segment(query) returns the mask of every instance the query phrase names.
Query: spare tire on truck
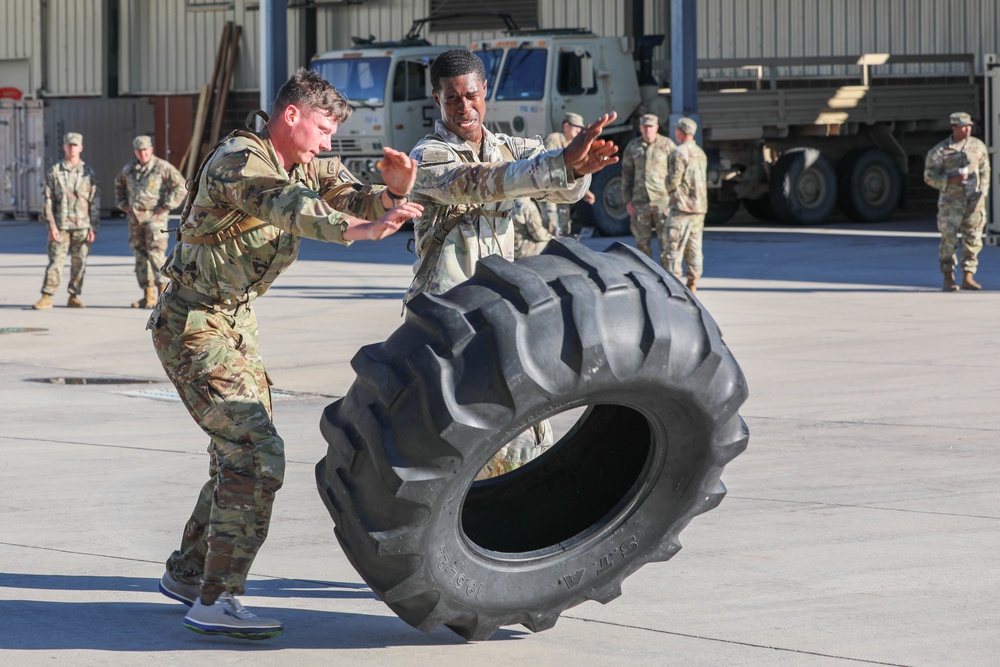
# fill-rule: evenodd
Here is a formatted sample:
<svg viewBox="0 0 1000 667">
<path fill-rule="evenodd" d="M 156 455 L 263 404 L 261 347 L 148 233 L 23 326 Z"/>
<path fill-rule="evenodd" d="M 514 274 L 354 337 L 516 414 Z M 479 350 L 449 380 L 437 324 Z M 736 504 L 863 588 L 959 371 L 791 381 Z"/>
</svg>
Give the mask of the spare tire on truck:
<svg viewBox="0 0 1000 667">
<path fill-rule="evenodd" d="M 718 505 L 726 491 L 719 478 L 724 466 L 747 446 L 749 434 L 737 411 L 748 395 L 745 379 L 709 313 L 681 283 L 633 248 L 617 242 L 600 254 L 571 239 L 552 241 L 544 254 L 513 262 L 488 256 L 468 281 L 439 296 L 419 295 L 408 304 L 405 322 L 383 343 L 362 347 L 351 363 L 358 376 L 344 398 L 326 407 L 320 426 L 330 448 L 316 468 L 319 491 L 336 525 L 335 534 L 349 560 L 374 592 L 404 621 L 426 632 L 443 625 L 469 640 L 487 640 L 500 626 L 520 624 L 535 632 L 552 628 L 561 612 L 588 599 L 605 603 L 621 595 L 621 581 L 647 562 L 668 560 L 682 547 L 677 536 L 692 518 Z M 479 481 L 473 478 L 502 445 L 539 421 L 575 408 L 586 408 L 577 423 L 543 455 L 505 475 Z"/>
</svg>

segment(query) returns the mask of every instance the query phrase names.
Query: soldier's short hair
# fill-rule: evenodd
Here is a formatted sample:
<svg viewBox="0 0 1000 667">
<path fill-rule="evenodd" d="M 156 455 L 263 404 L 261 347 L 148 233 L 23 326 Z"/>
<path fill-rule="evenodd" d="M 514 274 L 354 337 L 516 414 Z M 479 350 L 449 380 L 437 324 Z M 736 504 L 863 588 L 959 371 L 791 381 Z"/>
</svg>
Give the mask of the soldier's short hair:
<svg viewBox="0 0 1000 667">
<path fill-rule="evenodd" d="M 338 124 L 342 124 L 350 117 L 352 110 L 347 98 L 317 72 L 304 68 L 299 68 L 279 90 L 271 112 L 271 116 L 277 115 L 290 105 L 323 112 L 330 115 Z"/>
<path fill-rule="evenodd" d="M 433 91 L 441 91 L 441 79 L 473 74 L 477 75 L 481 81 L 486 81 L 486 73 L 481 59 L 468 49 L 460 48 L 446 51 L 437 56 L 430 67 L 431 82 Z"/>
</svg>

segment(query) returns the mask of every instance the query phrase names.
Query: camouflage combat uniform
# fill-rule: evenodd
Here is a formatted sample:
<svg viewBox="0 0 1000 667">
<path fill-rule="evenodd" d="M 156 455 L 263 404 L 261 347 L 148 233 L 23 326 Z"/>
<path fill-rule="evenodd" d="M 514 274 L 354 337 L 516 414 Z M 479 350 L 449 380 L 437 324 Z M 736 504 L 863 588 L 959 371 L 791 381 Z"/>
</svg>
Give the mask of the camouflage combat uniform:
<svg viewBox="0 0 1000 667">
<path fill-rule="evenodd" d="M 981 140 L 971 137 L 957 143 L 950 136 L 932 148 L 926 157 L 924 177 L 925 182 L 939 191 L 937 224 L 941 235 L 939 250 L 939 265 L 942 273 L 949 274 L 954 270 L 959 232 L 962 238 L 962 252 L 961 265 L 962 271 L 974 274 L 978 266 L 978 255 L 983 246 L 982 236 L 986 220 L 986 203 L 991 180 L 990 162 L 987 147 Z M 948 177 L 957 175 L 962 167 L 968 168 L 968 179 L 963 183 L 948 183 Z"/>
<path fill-rule="evenodd" d="M 282 485 L 285 466 L 283 441 L 272 422 L 271 384 L 258 351 L 257 322 L 252 304 L 296 258 L 302 237 L 350 245 L 343 235 L 349 224 L 336 208 L 370 220 L 384 215 L 379 187 L 363 186 L 335 159 L 317 159 L 286 172 L 265 134 L 262 140 L 247 132 L 233 132 L 203 166 L 180 227 L 180 239 L 163 268 L 171 283 L 153 310 L 148 325 L 160 361 L 192 417 L 209 436 L 210 474 L 184 531 L 180 548 L 167 559 L 167 571 L 178 580 L 192 585 L 202 580 L 201 593 L 243 593 L 249 568 L 267 533 L 274 495 Z"/>
<path fill-rule="evenodd" d="M 47 247 L 49 260 L 41 291 L 45 295 L 53 296 L 61 283 L 62 271 L 68 254 L 71 258 L 71 273 L 67 290 L 70 295 L 81 295 L 90 246 L 87 237 L 91 229 L 96 233 L 100 222 L 100 197 L 96 174 L 90 166 L 81 161 L 75 166 L 71 166 L 64 160 L 60 160 L 47 172 L 43 185 L 43 221 L 54 225 L 60 232 L 60 241 L 49 240 Z"/>
<path fill-rule="evenodd" d="M 546 152 L 539 137 L 529 139 L 491 133 L 484 128 L 479 153 L 436 120 L 435 135 L 423 138 L 410 153 L 419 165 L 412 201 L 424 205 L 424 214 L 415 221 L 414 229 L 418 259 L 414 266 L 415 276 L 406 297 L 406 301 L 420 293 L 441 294 L 471 277 L 479 259 L 491 255 L 499 255 L 509 260 L 514 259 L 514 232 L 511 220 L 515 198 L 526 196 L 541 200 L 566 203 L 578 201 L 590 186 L 590 175 L 575 179 L 563 160 L 562 151 Z M 552 444 L 552 431 L 546 420 L 520 435 L 501 449 L 485 467 L 495 473 L 507 471 L 536 457 Z M 456 222 L 440 246 L 433 247 L 432 237 L 450 221 Z"/>
<path fill-rule="evenodd" d="M 646 144 L 640 136 L 633 140 L 626 146 L 622 160 L 622 193 L 625 204 L 631 202 L 637 213 L 631 220 L 631 231 L 636 240 L 636 247 L 652 258 L 651 240 L 654 231 L 662 233 L 668 221 L 668 195 L 666 187 L 669 154 L 676 148 L 676 144 L 668 138 L 658 134 L 653 142 Z M 661 249 L 661 262 L 663 254 Z"/>
<path fill-rule="evenodd" d="M 551 202 L 543 202 L 542 207 L 546 225 L 551 235 L 556 236 L 565 236 L 571 233 L 572 226 L 570 205 Z M 545 150 L 552 151 L 565 149 L 569 143 L 562 131 L 552 133 L 545 138 L 544 144 Z"/>
<path fill-rule="evenodd" d="M 116 179 L 115 188 L 116 206 L 123 210 L 131 206 L 131 211 L 128 215 L 129 231 L 129 241 L 135 260 L 135 275 L 141 289 L 166 285 L 167 279 L 161 274 L 169 239 L 166 233 L 169 211 L 177 207 L 183 202 L 186 192 L 184 177 L 176 168 L 165 160 L 153 156 L 144 166 L 135 160 L 126 165 Z M 153 211 L 158 208 L 163 209 L 162 213 L 154 216 Z"/>
<path fill-rule="evenodd" d="M 670 213 L 666 233 L 660 233 L 661 265 L 679 278 L 683 276 L 682 261 L 687 264 L 687 278 L 695 280 L 702 275 L 703 265 L 702 240 L 707 209 L 707 156 L 693 139 L 680 144 L 669 156 L 668 179 L 667 187 L 670 199 Z"/>
<path fill-rule="evenodd" d="M 553 236 L 543 221 L 538 207 L 531 198 L 523 197 L 515 200 L 512 216 L 512 222 L 514 230 L 514 259 L 540 254 Z"/>
</svg>

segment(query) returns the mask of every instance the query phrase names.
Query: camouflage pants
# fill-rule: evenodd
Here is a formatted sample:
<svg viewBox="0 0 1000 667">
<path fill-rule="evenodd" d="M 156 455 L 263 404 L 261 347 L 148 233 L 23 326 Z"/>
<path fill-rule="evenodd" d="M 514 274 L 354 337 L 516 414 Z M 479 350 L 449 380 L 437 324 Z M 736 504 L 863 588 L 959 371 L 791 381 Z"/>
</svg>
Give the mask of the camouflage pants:
<svg viewBox="0 0 1000 667">
<path fill-rule="evenodd" d="M 687 277 L 697 278 L 702 275 L 703 261 L 702 242 L 703 238 L 705 214 L 683 214 L 674 212 L 670 217 L 667 231 L 658 235 L 661 252 L 661 265 L 678 278 L 684 277 L 683 264 L 687 264 Z"/>
<path fill-rule="evenodd" d="M 666 210 L 657 205 L 649 203 L 638 203 L 632 202 L 636 210 L 636 215 L 632 217 L 630 225 L 632 233 L 636 241 L 636 248 L 651 258 L 653 257 L 651 245 L 653 234 L 666 229 L 668 222 Z M 661 256 L 664 254 L 661 249 Z"/>
<path fill-rule="evenodd" d="M 557 237 L 568 236 L 572 233 L 572 223 L 570 211 L 570 206 L 567 204 L 557 204 L 549 202 L 540 202 L 545 223 L 548 230 L 552 235 Z"/>
<path fill-rule="evenodd" d="M 41 292 L 49 296 L 53 296 L 61 283 L 63 267 L 68 254 L 71 258 L 71 268 L 70 279 L 67 290 L 70 295 L 81 295 L 90 245 L 86 240 L 90 229 L 72 230 L 60 230 L 60 241 L 49 240 L 47 247 L 49 262 L 47 266 Z"/>
<path fill-rule="evenodd" d="M 521 433 L 499 450 L 478 473 L 475 479 L 480 480 L 505 474 L 540 456 L 554 444 L 554 436 L 549 420 L 544 420 Z"/>
<path fill-rule="evenodd" d="M 977 194 L 966 199 L 955 201 L 939 201 L 937 223 L 941 238 L 939 248 L 939 265 L 942 273 L 952 273 L 956 264 L 956 251 L 961 233 L 962 254 L 961 265 L 962 270 L 975 274 L 978 266 L 978 255 L 984 246 L 982 236 L 986 221 L 985 210 L 985 200 Z"/>
<path fill-rule="evenodd" d="M 194 420 L 209 435 L 210 473 L 184 530 L 180 547 L 166 562 L 167 571 L 180 581 L 193 584 L 201 580 L 201 594 L 210 600 L 223 591 L 242 594 L 251 564 L 267 535 L 275 493 L 282 485 L 285 470 L 284 445 L 273 426 L 270 384 L 257 348 L 257 326 L 252 307 L 242 307 L 233 315 L 194 307 L 168 292 L 161 297 L 146 326 L 152 330 L 153 345 L 166 372 Z"/>
<path fill-rule="evenodd" d="M 163 214 L 158 216 L 151 216 L 141 222 L 135 215 L 128 215 L 129 227 L 129 243 L 135 259 L 135 273 L 140 289 L 167 284 L 169 280 L 160 272 L 164 264 L 169 240 L 169 236 L 166 232 L 168 224 L 168 214 Z"/>
</svg>

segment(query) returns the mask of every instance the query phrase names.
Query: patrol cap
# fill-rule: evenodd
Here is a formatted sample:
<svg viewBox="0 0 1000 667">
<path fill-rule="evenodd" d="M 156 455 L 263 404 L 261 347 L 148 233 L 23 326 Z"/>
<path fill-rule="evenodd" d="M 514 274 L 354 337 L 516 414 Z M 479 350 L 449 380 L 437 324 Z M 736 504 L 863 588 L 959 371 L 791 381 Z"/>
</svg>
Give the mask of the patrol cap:
<svg viewBox="0 0 1000 667">
<path fill-rule="evenodd" d="M 140 150 L 149 149 L 153 147 L 151 137 L 147 135 L 141 135 L 134 138 L 133 142 L 133 146 L 134 150 Z"/>
<path fill-rule="evenodd" d="M 643 114 L 640 118 L 640 126 L 654 126 L 659 127 L 659 120 L 657 116 L 653 114 Z"/>
<path fill-rule="evenodd" d="M 82 134 L 75 132 L 69 132 L 64 135 L 63 142 L 64 145 L 82 145 Z"/>
<path fill-rule="evenodd" d="M 573 126 L 584 128 L 585 124 L 582 115 L 572 112 L 567 112 L 564 116 L 563 123 L 567 123 Z"/>
<path fill-rule="evenodd" d="M 682 117 L 676 122 L 676 128 L 688 135 L 694 135 L 697 130 L 697 124 L 692 118 Z"/>
<path fill-rule="evenodd" d="M 951 125 L 956 126 L 974 125 L 970 114 L 962 112 L 951 113 L 950 120 Z"/>
</svg>

